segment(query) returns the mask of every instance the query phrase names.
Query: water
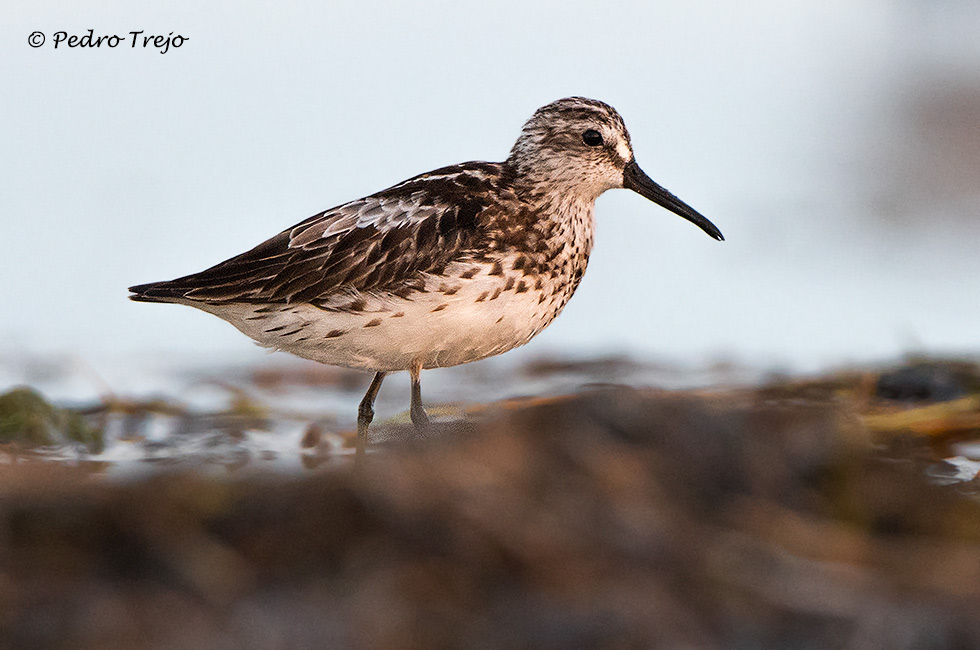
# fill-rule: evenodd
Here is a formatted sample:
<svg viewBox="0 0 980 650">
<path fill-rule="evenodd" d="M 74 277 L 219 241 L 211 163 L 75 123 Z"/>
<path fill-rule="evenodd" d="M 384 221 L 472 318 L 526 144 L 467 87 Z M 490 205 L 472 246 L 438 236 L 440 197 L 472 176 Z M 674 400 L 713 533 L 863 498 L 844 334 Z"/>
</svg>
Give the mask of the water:
<svg viewBox="0 0 980 650">
<path fill-rule="evenodd" d="M 351 454 L 357 408 L 372 375 L 329 367 L 278 354 L 253 365 L 230 358 L 223 363 L 182 358 L 116 358 L 110 363 L 93 365 L 77 357 L 43 358 L 11 355 L 0 357 L 0 392 L 26 384 L 54 403 L 85 413 L 92 424 L 104 432 L 105 450 L 94 452 L 78 444 L 44 448 L 28 454 L 32 458 L 87 464 L 117 476 L 178 467 L 241 469 L 247 467 L 290 472 L 337 462 Z M 760 381 L 765 374 L 755 370 L 725 366 L 695 369 L 617 357 L 593 358 L 550 358 L 518 354 L 471 365 L 423 372 L 423 396 L 430 415 L 436 422 L 476 416 L 486 409 L 501 408 L 503 400 L 526 400 L 566 394 L 603 384 L 680 388 L 743 385 Z M 392 423 L 408 423 L 409 385 L 407 372 L 387 376 L 376 403 L 375 430 Z"/>
</svg>

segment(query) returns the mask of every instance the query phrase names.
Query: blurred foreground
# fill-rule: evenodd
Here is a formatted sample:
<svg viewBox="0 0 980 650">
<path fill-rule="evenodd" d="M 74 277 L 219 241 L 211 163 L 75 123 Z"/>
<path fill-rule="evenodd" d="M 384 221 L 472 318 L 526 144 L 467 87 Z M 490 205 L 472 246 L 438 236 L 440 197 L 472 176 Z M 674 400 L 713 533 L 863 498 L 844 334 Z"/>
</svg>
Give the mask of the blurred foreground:
<svg viewBox="0 0 980 650">
<path fill-rule="evenodd" d="M 8 465 L 0 468 L 0 647 L 23 648 L 607 648 L 980 648 L 980 506 L 977 474 L 980 433 L 980 371 L 972 362 L 920 362 L 882 371 L 849 373 L 805 381 L 770 382 L 757 388 L 665 391 L 612 385 L 581 388 L 568 395 L 502 401 L 444 416 L 425 440 L 396 416 L 375 429 L 375 445 L 362 472 L 352 471 L 345 434 L 308 422 L 294 441 L 309 470 L 274 471 L 263 464 L 229 472 L 227 462 L 159 471 L 105 475 L 98 434 L 114 416 L 169 412 L 168 436 L 225 438 L 240 446 L 269 415 L 244 402 L 238 413 L 191 413 L 164 402 L 57 410 L 26 390 L 0 396 L 0 424 Z M 54 461 L 23 432 L 59 430 L 88 451 Z"/>
</svg>

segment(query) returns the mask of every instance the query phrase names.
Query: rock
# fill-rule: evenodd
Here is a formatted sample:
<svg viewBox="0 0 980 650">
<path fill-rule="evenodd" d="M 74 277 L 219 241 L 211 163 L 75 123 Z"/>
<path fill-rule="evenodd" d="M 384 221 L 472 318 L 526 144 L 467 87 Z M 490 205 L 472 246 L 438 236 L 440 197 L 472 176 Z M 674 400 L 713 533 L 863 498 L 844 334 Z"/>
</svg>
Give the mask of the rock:
<svg viewBox="0 0 980 650">
<path fill-rule="evenodd" d="M 56 407 L 47 402 L 41 394 L 29 388 L 22 387 L 13 389 L 0 396 L 0 443 L 15 443 L 28 447 L 62 445 L 72 443 L 80 443 L 91 453 L 100 453 L 104 443 L 102 432 L 92 427 L 80 415 Z"/>
</svg>

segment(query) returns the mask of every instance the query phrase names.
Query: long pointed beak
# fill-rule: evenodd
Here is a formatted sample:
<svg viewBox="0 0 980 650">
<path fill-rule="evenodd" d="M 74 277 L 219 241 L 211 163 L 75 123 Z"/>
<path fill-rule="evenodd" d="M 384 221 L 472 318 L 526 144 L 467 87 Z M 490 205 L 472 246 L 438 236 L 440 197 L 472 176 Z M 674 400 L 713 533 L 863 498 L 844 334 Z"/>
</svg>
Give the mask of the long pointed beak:
<svg viewBox="0 0 980 650">
<path fill-rule="evenodd" d="M 718 228 L 705 217 L 655 182 L 646 175 L 634 160 L 626 165 L 623 176 L 623 187 L 634 191 L 648 199 L 695 224 L 716 240 L 723 241 L 724 237 Z"/>
</svg>

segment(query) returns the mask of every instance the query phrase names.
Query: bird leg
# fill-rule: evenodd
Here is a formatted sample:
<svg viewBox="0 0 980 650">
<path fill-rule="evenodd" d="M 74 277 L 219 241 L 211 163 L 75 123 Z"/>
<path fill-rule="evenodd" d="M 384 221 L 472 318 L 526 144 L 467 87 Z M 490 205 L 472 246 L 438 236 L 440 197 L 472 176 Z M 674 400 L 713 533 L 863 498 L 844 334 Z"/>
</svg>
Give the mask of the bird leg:
<svg viewBox="0 0 980 650">
<path fill-rule="evenodd" d="M 374 415 L 373 405 L 380 388 L 386 372 L 377 372 L 358 408 L 357 429 L 357 442 L 355 458 L 355 463 L 358 463 L 365 453 L 367 441 L 368 428 L 373 419 Z"/>
<path fill-rule="evenodd" d="M 428 427 L 430 423 L 422 405 L 420 383 L 421 362 L 414 362 L 410 369 L 410 373 L 412 385 L 411 390 L 411 404 L 410 415 L 413 423 L 420 433 L 425 431 Z"/>
</svg>

